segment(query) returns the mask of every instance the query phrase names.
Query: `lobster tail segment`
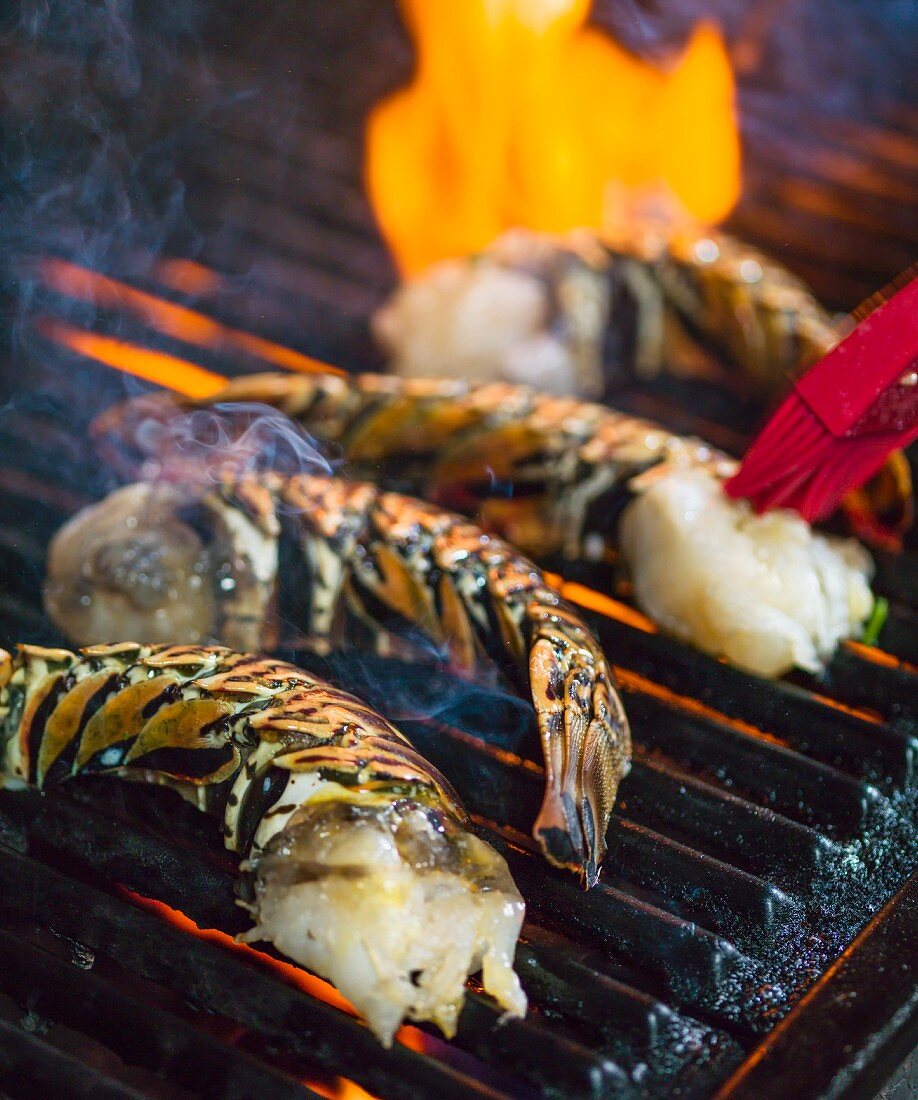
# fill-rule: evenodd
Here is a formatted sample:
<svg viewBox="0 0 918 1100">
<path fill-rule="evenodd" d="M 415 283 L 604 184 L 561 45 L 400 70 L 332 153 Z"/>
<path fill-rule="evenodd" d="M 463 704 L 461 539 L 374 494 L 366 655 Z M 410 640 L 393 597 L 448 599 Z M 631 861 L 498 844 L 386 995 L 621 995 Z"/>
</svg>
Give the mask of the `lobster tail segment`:
<svg viewBox="0 0 918 1100">
<path fill-rule="evenodd" d="M 628 773 L 631 750 L 630 729 L 609 668 L 600 648 L 579 615 L 565 603 L 547 604 L 536 601 L 528 610 L 533 627 L 530 651 L 530 684 L 538 719 L 546 771 L 545 796 L 533 832 L 550 863 L 579 873 L 585 888 L 595 885 L 606 849 L 605 834 L 620 781 Z"/>
<path fill-rule="evenodd" d="M 630 736 L 607 662 L 586 624 L 534 564 L 501 539 L 436 506 L 368 484 L 306 474 L 265 473 L 203 486 L 126 486 L 74 518 L 54 537 L 45 601 L 56 624 L 80 641 L 97 641 L 114 632 L 129 611 L 132 633 L 166 645 L 171 637 L 197 645 L 202 635 L 246 652 L 275 649 L 280 637 L 325 653 L 353 636 L 383 657 L 436 655 L 461 675 L 473 676 L 493 660 L 532 696 L 544 752 L 547 791 L 536 835 L 551 863 L 580 872 L 588 886 L 595 881 L 603 854 L 605 832 L 618 784 L 627 772 Z M 113 574 L 112 568 L 134 549 L 158 563 L 145 571 L 146 581 Z M 49 750 L 35 761 L 34 779 L 43 783 L 46 767 L 62 768 Z M 224 561 L 234 583 L 224 588 Z"/>
</svg>

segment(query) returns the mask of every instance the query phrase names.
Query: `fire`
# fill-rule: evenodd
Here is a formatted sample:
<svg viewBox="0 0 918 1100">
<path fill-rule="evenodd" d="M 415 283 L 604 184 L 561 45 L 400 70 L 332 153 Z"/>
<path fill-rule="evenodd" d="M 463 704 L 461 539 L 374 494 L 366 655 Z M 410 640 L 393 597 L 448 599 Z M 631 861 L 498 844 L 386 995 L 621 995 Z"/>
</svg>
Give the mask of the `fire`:
<svg viewBox="0 0 918 1100">
<path fill-rule="evenodd" d="M 125 887 L 119 887 L 120 891 L 135 905 L 153 912 L 163 920 L 184 932 L 203 940 L 246 957 L 261 967 L 281 976 L 286 981 L 312 996 L 351 1015 L 357 1014 L 348 1001 L 331 985 L 294 965 L 277 959 L 244 943 L 239 943 L 229 934 L 213 928 L 202 928 L 184 913 L 159 900 L 139 894 Z"/>
<path fill-rule="evenodd" d="M 342 1077 L 337 1077 L 331 1085 L 312 1079 L 304 1082 L 313 1092 L 330 1100 L 376 1100 L 373 1096 L 354 1082 Z"/>
<path fill-rule="evenodd" d="M 124 372 L 173 390 L 193 398 L 206 398 L 220 392 L 227 382 L 223 376 L 171 355 L 147 349 L 110 337 L 90 333 L 59 321 L 45 318 L 36 322 L 36 329 L 46 338 L 61 344 L 82 355 Z"/>
<path fill-rule="evenodd" d="M 865 661 L 889 668 L 896 669 L 902 669 L 909 672 L 918 671 L 918 666 L 884 651 L 876 646 L 869 646 L 853 640 L 848 640 L 844 644 L 850 651 Z"/>
<path fill-rule="evenodd" d="M 653 621 L 635 608 L 578 583 L 566 581 L 561 575 L 546 572 L 546 578 L 551 585 L 559 590 L 566 599 L 584 608 L 615 619 L 640 630 L 645 633 L 657 633 L 657 628 Z"/>
<path fill-rule="evenodd" d="M 635 58 L 586 21 L 591 0 L 401 0 L 401 7 L 416 46 L 416 73 L 410 85 L 379 104 L 370 115 L 366 137 L 367 187 L 382 229 L 404 273 L 416 272 L 436 260 L 477 251 L 507 228 L 522 227 L 549 232 L 609 226 L 620 213 L 609 205 L 661 187 L 696 219 L 710 223 L 721 220 L 735 204 L 740 188 L 740 154 L 734 103 L 734 79 L 723 40 L 715 26 L 699 23 L 681 57 L 664 69 Z"/>
<path fill-rule="evenodd" d="M 221 288 L 223 281 L 219 275 L 207 267 L 195 261 L 179 258 L 164 257 L 156 262 L 154 269 L 156 276 L 161 283 L 179 292 L 199 297 L 217 292 Z"/>
</svg>

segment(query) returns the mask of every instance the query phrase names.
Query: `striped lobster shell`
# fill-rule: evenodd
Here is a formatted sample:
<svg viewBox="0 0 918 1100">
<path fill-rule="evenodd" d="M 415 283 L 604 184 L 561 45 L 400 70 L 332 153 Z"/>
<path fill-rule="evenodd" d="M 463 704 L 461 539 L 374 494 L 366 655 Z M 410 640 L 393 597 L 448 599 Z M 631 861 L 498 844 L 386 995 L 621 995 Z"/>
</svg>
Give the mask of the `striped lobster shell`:
<svg viewBox="0 0 918 1100">
<path fill-rule="evenodd" d="M 14 657 L 0 650 L 0 774 L 42 788 L 77 776 L 102 773 L 171 786 L 199 808 L 222 816 L 226 847 L 245 856 L 279 830 L 299 807 L 282 796 L 292 777 L 308 773 L 322 783 L 335 783 L 337 795 L 353 802 L 410 796 L 464 824 L 467 816 L 450 784 L 397 729 L 354 697 L 286 663 L 218 647 L 123 644 L 89 646 L 78 653 L 21 644 Z"/>
<path fill-rule="evenodd" d="M 168 523 L 162 521 L 163 490 L 130 485 L 79 515 L 54 538 L 45 601 L 52 618 L 76 641 L 93 641 L 92 633 L 110 633 L 129 606 L 134 629 L 175 637 L 186 620 L 187 600 L 173 614 L 161 593 L 173 585 L 166 575 L 152 578 L 153 599 L 135 576 L 118 571 L 137 543 L 145 544 L 151 560 L 166 561 L 169 533 L 192 511 L 195 531 L 206 531 L 199 572 L 211 585 L 197 624 L 203 635 L 241 649 L 267 649 L 282 641 L 307 645 L 322 653 L 363 638 L 381 655 L 417 656 L 419 639 L 436 648 L 459 674 L 473 675 L 487 658 L 508 669 L 534 702 L 546 769 L 545 796 L 533 832 L 550 862 L 579 872 L 588 886 L 595 882 L 605 850 L 605 832 L 619 784 L 630 766 L 630 731 L 610 668 L 600 646 L 577 611 L 562 600 L 537 567 L 502 540 L 435 506 L 365 484 L 318 476 L 267 474 L 199 490 L 173 490 Z M 122 500 L 132 497 L 133 525 L 126 536 Z M 98 615 L 109 606 L 112 611 L 101 625 Z M 155 491 L 159 504 L 156 512 L 148 503 Z"/>
<path fill-rule="evenodd" d="M 432 1021 L 449 1037 L 455 1033 L 464 999 L 466 975 L 480 971 L 482 985 L 511 1017 L 525 1014 L 526 999 L 512 965 L 525 907 L 502 856 L 469 830 L 466 814 L 448 783 L 392 725 L 352 696 L 282 662 L 218 647 L 122 644 L 92 646 L 79 652 L 22 645 L 15 656 L 0 650 L 0 782 L 47 787 L 76 776 L 100 773 L 172 787 L 201 809 L 222 817 L 226 847 L 244 855 L 241 903 L 256 923 L 237 939 L 270 942 L 289 957 L 332 981 L 387 1047 L 404 1018 Z"/>
<path fill-rule="evenodd" d="M 760 396 L 769 399 L 781 394 L 794 376 L 827 352 L 839 340 L 838 326 L 803 282 L 776 261 L 742 241 L 708 227 L 688 226 L 663 232 L 646 225 L 626 229 L 606 245 L 612 286 L 613 310 L 632 315 L 635 334 L 627 365 L 636 375 L 647 378 L 669 368 L 679 370 L 680 359 L 690 363 L 708 350 Z"/>
<path fill-rule="evenodd" d="M 614 555 L 618 515 L 631 495 L 631 480 L 649 468 L 689 462 L 725 477 L 736 468 L 733 460 L 697 438 L 676 436 L 658 424 L 593 403 L 547 395 L 517 384 L 407 379 L 384 375 L 285 375 L 267 373 L 235 378 L 217 395 L 199 402 L 164 394 L 151 394 L 112 408 L 97 419 L 92 430 L 105 457 L 117 470 L 134 474 L 162 456 L 147 449 L 147 440 L 163 438 L 145 428 L 152 422 L 166 424 L 183 411 L 233 403 L 258 403 L 276 408 L 298 422 L 307 432 L 341 449 L 351 473 L 477 517 L 480 522 L 540 560 L 555 552 L 569 558 Z"/>
<path fill-rule="evenodd" d="M 559 237 L 522 230 L 509 231 L 476 256 L 439 265 L 409 281 L 374 316 L 374 327 L 394 372 L 415 378 L 438 375 L 519 381 L 528 377 L 548 387 L 595 399 L 608 392 L 610 381 L 636 377 L 644 380 L 664 373 L 713 379 L 769 407 L 785 396 L 793 380 L 836 345 L 852 322 L 831 317 L 804 283 L 774 259 L 732 236 L 680 217 L 664 205 L 655 211 L 638 208 L 609 224 L 602 234 L 579 230 Z M 842 503 L 852 531 L 876 545 L 897 548 L 913 517 L 912 478 L 906 455 L 899 451 L 888 458 L 881 475 Z M 490 300 L 483 273 L 496 268 L 528 280 L 542 292 L 544 339 L 563 348 L 559 362 L 541 366 L 539 344 L 508 322 L 504 346 L 491 330 L 485 305 L 472 305 Z M 478 308 L 489 340 L 479 343 L 457 319 Z M 442 281 L 447 269 L 464 273 L 465 298 L 460 306 Z"/>
</svg>

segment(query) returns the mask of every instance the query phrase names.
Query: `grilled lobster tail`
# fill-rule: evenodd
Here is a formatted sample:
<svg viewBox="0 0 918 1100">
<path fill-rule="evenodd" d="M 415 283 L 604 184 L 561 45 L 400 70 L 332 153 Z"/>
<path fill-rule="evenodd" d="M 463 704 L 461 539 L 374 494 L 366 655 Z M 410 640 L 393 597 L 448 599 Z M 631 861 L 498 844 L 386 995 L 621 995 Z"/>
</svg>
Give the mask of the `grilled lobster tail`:
<svg viewBox="0 0 918 1100">
<path fill-rule="evenodd" d="M 197 490 L 131 485 L 77 516 L 53 539 L 46 599 L 50 614 L 66 633 L 79 642 L 94 642 L 125 620 L 156 642 L 195 629 L 194 641 L 214 639 L 239 649 L 266 649 L 283 639 L 326 653 L 356 638 L 381 655 L 413 656 L 432 645 L 460 675 L 473 676 L 487 659 L 509 668 L 522 689 L 530 692 L 536 710 L 546 769 L 545 799 L 534 832 L 549 861 L 580 873 L 586 885 L 594 883 L 605 851 L 605 833 L 618 785 L 629 767 L 631 734 L 604 653 L 580 616 L 552 589 L 539 569 L 502 540 L 488 535 L 462 518 L 417 500 L 364 484 L 317 476 L 266 474 Z"/>
<path fill-rule="evenodd" d="M 349 379 L 325 376 L 258 376 L 234 380 L 217 397 L 218 402 L 259 401 L 279 408 L 344 453 L 352 470 L 383 485 L 405 487 L 446 507 L 479 516 L 482 524 L 543 560 L 548 554 L 625 564 L 638 602 L 662 628 L 759 675 L 775 676 L 796 666 L 817 673 L 842 638 L 859 636 L 873 603 L 867 582 L 872 563 L 860 547 L 821 536 L 786 513 L 755 517 L 723 496 L 722 486 L 737 464 L 702 441 L 675 435 L 660 426 L 596 404 L 554 397 L 523 386 L 363 375 Z M 166 423 L 183 408 L 169 397 L 157 396 L 123 404 L 100 418 L 96 430 L 112 459 L 132 468 L 158 453 L 148 421 Z"/>
<path fill-rule="evenodd" d="M 467 815 L 449 784 L 393 726 L 352 696 L 279 661 L 218 648 L 124 643 L 70 651 L 21 645 L 15 658 L 0 649 L 0 776 L 46 788 L 76 776 L 101 773 L 171 786 L 198 807 L 222 818 L 226 847 L 248 857 L 256 897 L 250 907 L 259 925 L 247 938 L 271 938 L 284 952 L 330 978 L 366 1017 L 386 1044 L 403 1017 L 434 1020 L 450 1035 L 455 1029 L 466 974 L 484 966 L 484 984 L 512 1015 L 522 1015 L 526 1002 L 512 969 L 513 949 L 523 915 L 523 905 L 501 857 L 466 829 Z M 451 937 L 432 952 L 449 917 Z"/>
<path fill-rule="evenodd" d="M 457 511 L 477 514 L 480 522 L 538 558 L 554 552 L 574 558 L 598 541 L 603 553 L 612 549 L 622 503 L 630 498 L 630 482 L 640 472 L 660 464 L 689 462 L 719 475 L 733 473 L 735 462 L 699 439 L 677 436 L 657 424 L 597 404 L 540 393 L 526 386 L 445 379 L 410 379 L 368 374 L 351 377 L 261 374 L 233 379 L 216 397 L 199 402 L 169 394 L 148 395 L 111 408 L 96 420 L 92 431 L 107 462 L 129 477 L 162 458 L 156 443 L 169 435 L 149 430 L 153 424 L 166 425 L 184 411 L 235 403 L 260 403 L 282 411 L 315 436 L 342 449 L 351 473 L 388 487 L 398 487 Z"/>
</svg>

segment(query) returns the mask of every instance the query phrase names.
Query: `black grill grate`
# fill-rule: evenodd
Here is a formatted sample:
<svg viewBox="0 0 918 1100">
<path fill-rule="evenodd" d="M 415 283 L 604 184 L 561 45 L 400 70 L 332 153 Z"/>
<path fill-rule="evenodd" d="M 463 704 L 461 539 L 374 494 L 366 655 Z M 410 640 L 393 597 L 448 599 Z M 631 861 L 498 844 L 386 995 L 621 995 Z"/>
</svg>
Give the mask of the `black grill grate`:
<svg viewBox="0 0 918 1100">
<path fill-rule="evenodd" d="M 419 1030 L 384 1053 L 363 1025 L 260 959 L 171 924 L 141 899 L 158 899 L 201 926 L 232 934 L 247 926 L 234 898 L 235 869 L 212 825 L 166 793 L 89 780 L 48 794 L 0 791 L 0 1094 L 103 1097 L 348 1095 L 342 1078 L 384 1097 L 720 1096 L 766 1098 L 867 1095 L 916 1043 L 918 930 L 916 798 L 918 555 L 878 558 L 877 589 L 892 601 L 881 658 L 844 646 L 820 681 L 803 676 L 765 685 L 620 617 L 591 616 L 624 685 L 636 739 L 635 761 L 609 829 L 609 856 L 600 886 L 586 895 L 534 856 L 526 835 L 542 790 L 529 709 L 496 689 L 471 690 L 436 672 L 349 656 L 320 668 L 385 709 L 454 780 L 487 838 L 505 851 L 530 908 L 516 962 L 532 1004 L 528 1019 L 497 1028 L 494 1005 L 473 989 L 452 1044 Z M 90 415 L 140 386 L 45 339 L 34 325 L 43 315 L 156 348 L 226 374 L 265 368 L 264 360 L 155 333 L 128 311 L 88 305 L 42 286 L 27 253 L 57 253 L 128 277 L 134 286 L 346 367 L 376 367 L 366 319 L 395 281 L 361 186 L 362 124 L 367 107 L 406 76 L 412 60 L 392 5 L 375 0 L 298 4 L 212 4 L 199 32 L 212 45 L 206 66 L 171 64 L 181 54 L 163 29 L 182 5 L 137 5 L 155 17 L 137 43 L 150 96 L 128 124 L 102 78 L 92 83 L 92 107 L 111 108 L 138 163 L 125 166 L 113 141 L 91 175 L 81 157 L 97 136 L 81 115 L 28 131 L 31 172 L 15 176 L 14 259 L 20 297 L 15 364 L 2 364 L 0 409 L 0 640 L 58 643 L 39 605 L 46 541 L 66 516 L 114 486 L 85 444 Z M 781 253 L 832 305 L 849 305 L 907 263 L 914 218 L 901 174 L 907 121 L 890 107 L 882 130 L 831 98 L 831 83 L 810 112 L 772 81 L 804 69 L 784 49 L 804 4 L 774 4 L 775 30 L 741 93 L 748 154 L 745 197 L 731 224 Z M 674 378 L 618 391 L 619 406 L 738 450 L 759 412 L 736 394 Z M 83 91 L 80 27 L 17 51 L 16 37 L 3 40 L 4 66 L 54 103 Z M 144 248 L 166 240 L 204 266 L 182 289 Z M 694 19 L 696 3 L 642 5 L 641 33 L 676 13 Z M 123 182 L 133 217 L 110 220 L 108 177 Z M 187 216 L 177 217 L 159 193 L 173 177 L 185 188 Z M 745 34 L 747 6 L 717 4 L 730 33 Z M 8 121 L 9 138 L 35 121 L 23 97 Z M 565 567 L 567 578 L 607 591 L 609 577 Z M 845 70 L 877 68 L 866 50 L 847 52 Z M 825 24 L 852 5 L 823 3 L 817 15 Z M 75 144 L 59 180 L 42 173 Z M 598 18 L 615 23 L 617 6 L 598 3 Z M 87 202 L 99 217 L 89 229 L 79 221 Z M 27 188 L 46 181 L 50 202 Z M 817 37 L 837 57 L 825 28 Z"/>
<path fill-rule="evenodd" d="M 234 933 L 246 926 L 232 894 L 236 871 L 209 822 L 164 793 L 87 780 L 62 791 L 0 793 L 0 937 L 11 961 L 0 973 L 0 1082 L 15 1094 L 16 1081 L 67 1082 L 66 1094 L 249 1096 L 334 1092 L 344 1077 L 381 1096 L 710 1096 L 721 1086 L 734 1096 L 829 1095 L 855 1064 L 889 1068 L 914 1028 L 915 883 L 878 915 L 915 866 L 916 681 L 908 663 L 844 647 L 823 681 L 765 684 L 621 617 L 590 613 L 622 680 L 637 742 L 633 772 L 624 785 L 609 834 L 610 853 L 600 886 L 587 894 L 533 854 L 526 834 L 539 802 L 542 775 L 528 707 L 496 688 L 469 688 L 434 670 L 349 655 L 324 663 L 302 653 L 289 655 L 345 683 L 394 717 L 434 762 L 450 774 L 488 839 L 504 851 L 530 908 L 517 963 L 533 1007 L 527 1020 L 496 1028 L 499 1013 L 485 996 L 472 991 L 454 1043 L 423 1035 L 423 1049 L 381 1050 L 362 1024 L 252 961 L 167 923 L 123 891 L 161 900 L 203 927 Z M 67 513 L 108 486 L 84 442 L 86 425 L 65 414 L 62 406 L 21 411 L 0 440 L 3 595 L 0 610 L 3 637 L 58 641 L 41 612 L 39 594 L 46 540 Z M 915 591 L 901 560 L 881 578 L 900 625 L 914 619 Z M 112 372 L 74 357 L 79 384 L 115 394 L 123 384 Z M 866 939 L 837 978 L 830 967 L 866 923 Z M 837 983 L 859 999 L 855 1015 L 818 982 Z M 887 967 L 883 983 L 870 982 L 865 958 Z"/>
</svg>

